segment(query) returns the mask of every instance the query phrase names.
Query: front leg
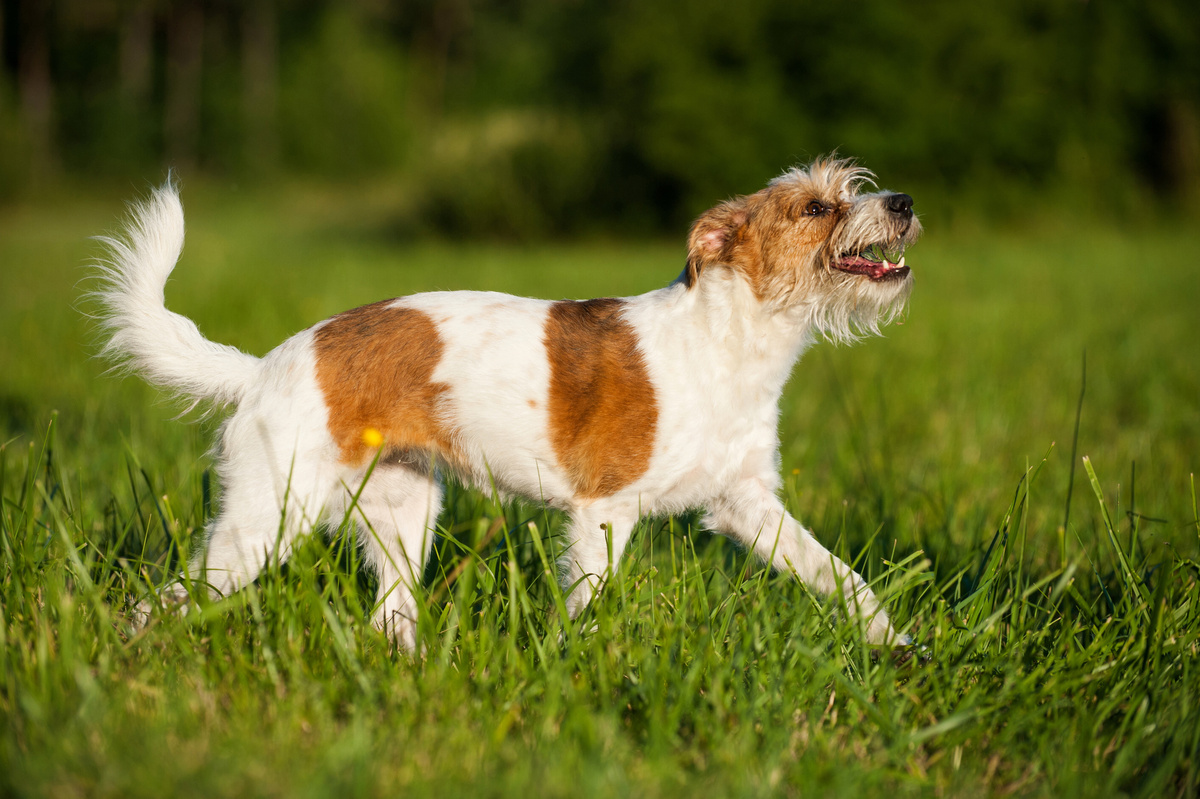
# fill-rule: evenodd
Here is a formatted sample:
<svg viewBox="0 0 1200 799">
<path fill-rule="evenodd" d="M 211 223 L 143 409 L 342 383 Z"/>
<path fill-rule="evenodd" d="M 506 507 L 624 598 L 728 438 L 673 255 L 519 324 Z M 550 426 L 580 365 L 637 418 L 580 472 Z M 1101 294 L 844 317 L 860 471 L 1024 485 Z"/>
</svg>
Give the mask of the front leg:
<svg viewBox="0 0 1200 799">
<path fill-rule="evenodd" d="M 712 503 L 704 522 L 712 530 L 725 534 L 746 545 L 778 571 L 790 573 L 822 595 L 841 594 L 850 612 L 862 617 L 866 622 L 867 639 L 871 644 L 889 645 L 904 644 L 908 641 L 893 629 L 884 610 L 862 577 L 823 546 L 788 513 L 776 495 L 762 479 L 742 480 Z"/>
<path fill-rule="evenodd" d="M 569 591 L 566 601 L 567 612 L 571 618 L 577 617 L 614 573 L 639 516 L 638 508 L 618 503 L 598 502 L 589 506 L 576 509 L 572 514 L 566 537 L 566 548 L 560 559 L 560 570 L 564 589 Z"/>
</svg>

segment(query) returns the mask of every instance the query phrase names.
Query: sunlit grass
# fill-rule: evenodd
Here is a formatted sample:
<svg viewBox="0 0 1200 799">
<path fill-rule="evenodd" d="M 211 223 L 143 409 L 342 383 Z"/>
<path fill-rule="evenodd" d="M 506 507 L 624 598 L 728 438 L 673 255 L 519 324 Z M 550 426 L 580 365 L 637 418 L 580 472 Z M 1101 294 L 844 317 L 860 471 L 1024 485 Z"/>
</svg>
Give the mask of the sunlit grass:
<svg viewBox="0 0 1200 799">
<path fill-rule="evenodd" d="M 553 568 L 562 516 L 528 503 L 506 506 L 451 485 L 420 619 L 424 658 L 399 655 L 368 624 L 375 587 L 344 531 L 312 538 L 247 590 L 183 616 L 160 613 L 138 634 L 126 622 L 132 600 L 177 569 L 219 497 L 205 452 L 215 421 L 172 421 L 178 410 L 135 381 L 100 376 L 78 306 L 89 235 L 113 228 L 117 209 L 107 201 L 0 211 L 0 705 L 0 788 L 5 794 L 174 795 L 484 794 L 595 795 L 862 794 L 1191 795 L 1200 770 L 1199 567 L 1195 473 L 1200 445 L 1200 283 L 1182 258 L 1200 239 L 1187 227 L 1130 231 L 1042 224 L 1011 231 L 938 228 L 909 253 L 919 281 L 906 322 L 851 350 L 820 345 L 800 363 L 784 404 L 782 446 L 786 504 L 875 583 L 898 622 L 928 649 L 926 664 L 872 658 L 856 625 L 837 621 L 827 606 L 686 517 L 643 521 L 615 578 L 583 620 L 563 625 Z M 407 243 L 387 230 L 386 213 L 356 215 L 329 200 L 247 197 L 185 188 L 190 237 L 167 299 L 211 337 L 261 354 L 289 334 L 347 306 L 424 289 L 473 288 L 573 297 L 640 292 L 672 280 L 683 261 L 679 242 L 562 244 L 531 247 Z"/>
</svg>

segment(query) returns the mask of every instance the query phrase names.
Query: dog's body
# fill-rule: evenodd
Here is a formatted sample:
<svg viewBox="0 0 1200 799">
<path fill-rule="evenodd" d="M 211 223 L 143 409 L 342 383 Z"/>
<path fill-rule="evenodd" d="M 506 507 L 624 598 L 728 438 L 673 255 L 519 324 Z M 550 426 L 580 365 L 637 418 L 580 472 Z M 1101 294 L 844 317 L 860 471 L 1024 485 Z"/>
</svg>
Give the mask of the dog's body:
<svg viewBox="0 0 1200 799">
<path fill-rule="evenodd" d="M 204 576 L 215 591 L 225 594 L 253 580 L 269 557 L 286 558 L 298 533 L 350 513 L 358 524 L 363 551 L 381 576 L 376 622 L 407 649 L 415 645 L 415 584 L 419 582 L 441 504 L 440 468 L 487 492 L 494 487 L 563 509 L 572 517 L 563 562 L 571 616 L 585 607 L 619 558 L 639 517 L 704 507 L 708 528 L 727 534 L 824 594 L 839 592 L 867 621 L 868 639 L 879 644 L 900 641 L 866 584 L 787 513 L 779 499 L 778 402 L 792 366 L 819 334 L 842 340 L 873 330 L 901 308 L 912 283 L 908 267 L 891 261 L 921 230 L 906 194 L 857 192 L 870 174 L 843 161 L 822 161 L 782 176 L 761 192 L 716 206 L 694 223 L 684 275 L 668 287 L 632 298 L 551 302 L 476 291 L 419 294 L 350 310 L 295 335 L 260 360 L 203 338 L 191 321 L 165 310 L 162 289 L 183 245 L 183 216 L 176 192 L 169 184 L 136 209 L 126 242 L 107 240 L 112 252 L 100 293 L 110 338 L 106 348 L 157 384 L 188 396 L 238 407 L 223 429 L 218 466 L 224 490 L 205 556 L 193 561 L 192 577 Z"/>
</svg>

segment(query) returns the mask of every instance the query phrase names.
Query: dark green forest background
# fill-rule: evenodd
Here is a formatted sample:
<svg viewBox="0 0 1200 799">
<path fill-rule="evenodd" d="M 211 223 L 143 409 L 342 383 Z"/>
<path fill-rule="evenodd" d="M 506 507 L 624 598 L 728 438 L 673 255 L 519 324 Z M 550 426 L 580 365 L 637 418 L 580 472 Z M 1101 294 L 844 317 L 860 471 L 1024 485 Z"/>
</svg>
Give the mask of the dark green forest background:
<svg viewBox="0 0 1200 799">
<path fill-rule="evenodd" d="M 0 32 L 0 203 L 83 182 L 143 186 L 173 168 L 186 179 L 211 176 L 251 186 L 301 180 L 395 186 L 394 224 L 451 235 L 532 237 L 612 230 L 651 233 L 674 230 L 717 199 L 757 189 L 787 166 L 833 149 L 860 158 L 890 186 L 916 187 L 940 210 L 1006 214 L 1070 206 L 1101 214 L 1195 213 L 1200 187 L 1200 4 L 1193 0 L 1010 0 L 996 3 L 760 0 L 676 2 L 661 0 L 348 0 L 2 0 Z"/>
</svg>

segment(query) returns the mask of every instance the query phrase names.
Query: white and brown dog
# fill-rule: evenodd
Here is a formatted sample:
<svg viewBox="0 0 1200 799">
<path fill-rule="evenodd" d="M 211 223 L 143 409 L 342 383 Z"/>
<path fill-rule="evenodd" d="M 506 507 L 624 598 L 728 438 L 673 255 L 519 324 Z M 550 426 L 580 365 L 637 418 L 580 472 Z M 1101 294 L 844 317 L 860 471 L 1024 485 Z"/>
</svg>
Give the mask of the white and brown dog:
<svg viewBox="0 0 1200 799">
<path fill-rule="evenodd" d="M 287 559 L 297 534 L 350 514 L 360 531 L 361 548 L 381 579 L 374 621 L 406 649 L 415 646 L 416 588 L 429 554 L 442 497 L 438 471 L 447 471 L 471 486 L 526 496 L 564 510 L 571 516 L 562 566 L 571 616 L 581 612 L 610 573 L 640 516 L 705 508 L 705 526 L 731 537 L 823 594 L 839 593 L 864 620 L 872 643 L 901 642 L 864 580 L 813 538 L 781 504 L 777 428 L 781 392 L 798 357 L 819 335 L 846 341 L 877 329 L 902 309 L 913 281 L 901 253 L 921 232 L 908 194 L 861 191 L 873 175 L 844 160 L 821 160 L 783 174 L 758 193 L 722 203 L 699 217 L 689 235 L 686 269 L 673 284 L 643 295 L 617 299 L 546 301 L 485 292 L 434 292 L 380 302 L 341 313 L 293 336 L 261 359 L 205 339 L 191 321 L 165 309 L 163 287 L 181 252 L 185 225 L 176 189 L 169 183 L 135 207 L 124 239 L 105 239 L 109 252 L 99 296 L 108 339 L 104 350 L 156 385 L 193 399 L 237 406 L 220 435 L 218 471 L 224 489 L 205 552 L 193 559 L 191 577 L 226 595 L 253 580 L 269 558 Z M 187 596 L 177 584 L 165 592 L 175 602 Z"/>
</svg>

